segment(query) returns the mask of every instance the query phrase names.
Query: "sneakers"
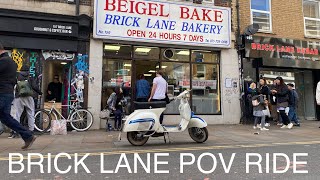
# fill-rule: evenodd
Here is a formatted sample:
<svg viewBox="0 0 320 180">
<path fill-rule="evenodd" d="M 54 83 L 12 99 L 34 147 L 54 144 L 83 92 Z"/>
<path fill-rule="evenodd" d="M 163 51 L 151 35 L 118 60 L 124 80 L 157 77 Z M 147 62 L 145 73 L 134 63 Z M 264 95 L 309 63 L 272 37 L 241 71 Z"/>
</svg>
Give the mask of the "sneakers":
<svg viewBox="0 0 320 180">
<path fill-rule="evenodd" d="M 283 123 L 279 123 L 276 125 L 280 126 L 283 126 Z"/>
<path fill-rule="evenodd" d="M 259 124 L 257 124 L 257 128 L 261 128 L 261 125 Z"/>
<path fill-rule="evenodd" d="M 19 134 L 16 133 L 12 131 L 11 133 L 10 131 L 10 134 L 8 138 L 11 139 L 15 138 L 19 138 Z"/>
<path fill-rule="evenodd" d="M 258 127 L 257 126 L 253 126 L 253 129 L 258 129 Z M 320 128 L 320 127 L 319 126 L 319 128 Z"/>
<path fill-rule="evenodd" d="M 270 127 L 270 123 L 266 123 L 265 126 L 266 127 Z"/>
<path fill-rule="evenodd" d="M 283 125 L 282 127 L 279 127 L 283 129 L 288 127 L 287 126 L 287 125 Z"/>
<path fill-rule="evenodd" d="M 21 148 L 21 149 L 26 150 L 31 147 L 33 143 L 36 139 L 37 137 L 33 135 L 30 139 L 30 140 L 25 141 L 25 145 L 22 147 Z"/>
<path fill-rule="evenodd" d="M 290 124 L 288 124 L 287 128 L 290 129 L 292 129 L 293 125 L 291 122 Z"/>
<path fill-rule="evenodd" d="M 264 127 L 260 129 L 262 130 L 260 131 L 267 131 L 270 130 Z"/>
<path fill-rule="evenodd" d="M 294 126 L 300 127 L 302 125 L 298 124 L 294 124 Z"/>
</svg>

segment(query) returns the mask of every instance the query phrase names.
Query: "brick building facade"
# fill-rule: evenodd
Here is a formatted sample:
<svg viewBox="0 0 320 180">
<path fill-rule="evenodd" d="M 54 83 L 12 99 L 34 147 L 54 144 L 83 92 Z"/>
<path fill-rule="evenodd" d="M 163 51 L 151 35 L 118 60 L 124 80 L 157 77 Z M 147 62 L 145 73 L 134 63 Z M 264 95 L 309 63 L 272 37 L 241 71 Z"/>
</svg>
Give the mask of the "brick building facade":
<svg viewBox="0 0 320 180">
<path fill-rule="evenodd" d="M 320 78 L 320 57 L 319 53 L 320 47 L 320 0 L 292 0 L 288 1 L 272 0 L 238 0 L 239 6 L 240 34 L 244 34 L 247 26 L 254 23 L 260 26 L 259 31 L 253 35 L 245 37 L 245 49 L 241 51 L 243 56 L 243 76 L 249 83 L 258 81 L 259 77 L 264 77 L 271 86 L 274 77 L 282 76 L 286 83 L 293 83 L 300 97 L 298 114 L 301 119 L 313 120 L 319 118 L 319 110 L 315 103 L 315 92 L 316 86 Z M 249 84 L 244 83 L 244 92 L 248 88 Z"/>
</svg>

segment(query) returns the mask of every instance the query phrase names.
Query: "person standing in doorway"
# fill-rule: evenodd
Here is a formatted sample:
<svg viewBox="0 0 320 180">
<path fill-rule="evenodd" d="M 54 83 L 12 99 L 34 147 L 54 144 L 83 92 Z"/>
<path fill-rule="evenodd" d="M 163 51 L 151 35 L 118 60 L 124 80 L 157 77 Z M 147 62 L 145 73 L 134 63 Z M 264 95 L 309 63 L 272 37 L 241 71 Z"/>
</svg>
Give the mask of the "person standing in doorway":
<svg viewBox="0 0 320 180">
<path fill-rule="evenodd" d="M 35 106 L 33 96 L 35 91 L 38 95 L 42 95 L 42 93 L 37 86 L 35 81 L 31 78 L 29 76 L 29 67 L 27 66 L 23 66 L 20 71 L 17 75 L 17 84 L 15 94 L 15 98 L 13 102 L 13 105 L 16 111 L 16 117 L 19 122 L 24 109 L 26 109 L 27 116 L 28 120 L 28 124 L 29 130 L 33 132 L 34 131 L 35 117 L 34 118 L 35 110 Z M 16 133 L 12 131 L 9 137 L 10 138 L 14 138 L 18 135 Z"/>
<path fill-rule="evenodd" d="M 57 102 L 61 102 L 62 90 L 62 84 L 59 80 L 59 76 L 55 74 L 53 82 L 49 83 L 48 87 L 47 96 L 47 100 L 51 101 L 53 100 Z"/>
<path fill-rule="evenodd" d="M 163 69 L 162 71 L 161 69 L 157 71 L 156 76 L 153 81 L 153 84 L 150 97 L 148 101 L 165 101 L 167 90 L 168 85 L 165 79 L 163 78 L 164 74 Z M 163 112 L 160 116 L 160 124 L 162 124 L 163 120 Z"/>
<path fill-rule="evenodd" d="M 285 128 L 292 129 L 293 125 L 290 121 L 288 116 L 285 111 L 288 107 L 289 105 L 289 91 L 287 86 L 284 82 L 282 77 L 277 77 L 275 81 L 276 83 L 276 89 L 271 91 L 271 93 L 276 95 L 277 103 L 277 109 L 278 109 L 283 122 L 282 121 L 283 125 L 281 128 Z"/>
<path fill-rule="evenodd" d="M 139 79 L 136 83 L 136 101 L 141 102 L 147 102 L 148 100 L 148 98 L 150 94 L 150 85 L 149 83 L 145 78 L 143 74 L 141 74 L 139 75 Z"/>
<path fill-rule="evenodd" d="M 295 127 L 296 126 L 300 127 L 300 125 L 299 121 L 297 117 L 297 113 L 296 113 L 298 106 L 299 98 L 298 94 L 294 88 L 294 84 L 290 83 L 288 84 L 289 94 L 289 112 L 288 114 L 290 121 L 295 123 Z"/>
<path fill-rule="evenodd" d="M 12 102 L 14 98 L 14 87 L 16 83 L 16 76 L 17 66 L 16 64 L 9 56 L 4 50 L 4 48 L 0 42 L 0 121 L 9 128 L 16 132 L 21 136 L 25 143 L 25 145 L 21 148 L 25 150 L 31 147 L 33 143 L 36 139 L 36 136 L 33 135 L 32 132 L 24 127 L 16 120 L 10 115 L 11 107 Z"/>
</svg>

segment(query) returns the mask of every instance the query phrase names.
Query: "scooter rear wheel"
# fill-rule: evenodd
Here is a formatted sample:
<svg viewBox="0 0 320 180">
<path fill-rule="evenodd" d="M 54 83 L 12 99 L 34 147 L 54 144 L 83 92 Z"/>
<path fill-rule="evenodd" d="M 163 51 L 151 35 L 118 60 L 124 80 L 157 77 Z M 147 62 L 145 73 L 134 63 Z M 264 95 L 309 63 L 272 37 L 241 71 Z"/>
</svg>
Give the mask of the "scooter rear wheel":
<svg viewBox="0 0 320 180">
<path fill-rule="evenodd" d="M 142 146 L 148 141 L 149 137 L 144 136 L 138 132 L 127 132 L 127 138 L 130 143 L 135 146 Z M 139 137 L 140 136 L 142 137 Z"/>
<path fill-rule="evenodd" d="M 188 129 L 190 137 L 195 141 L 198 143 L 202 143 L 206 141 L 208 138 L 208 131 L 206 127 L 202 128 L 193 127 Z"/>
</svg>

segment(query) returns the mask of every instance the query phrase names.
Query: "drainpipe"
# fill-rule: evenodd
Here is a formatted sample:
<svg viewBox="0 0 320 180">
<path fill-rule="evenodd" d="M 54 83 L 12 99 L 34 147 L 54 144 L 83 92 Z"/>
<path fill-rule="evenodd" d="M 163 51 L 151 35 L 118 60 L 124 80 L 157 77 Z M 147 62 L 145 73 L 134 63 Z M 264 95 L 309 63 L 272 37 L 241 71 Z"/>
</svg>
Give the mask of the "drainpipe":
<svg viewBox="0 0 320 180">
<path fill-rule="evenodd" d="M 80 6 L 80 0 L 76 0 L 76 16 L 79 16 Z"/>
</svg>

